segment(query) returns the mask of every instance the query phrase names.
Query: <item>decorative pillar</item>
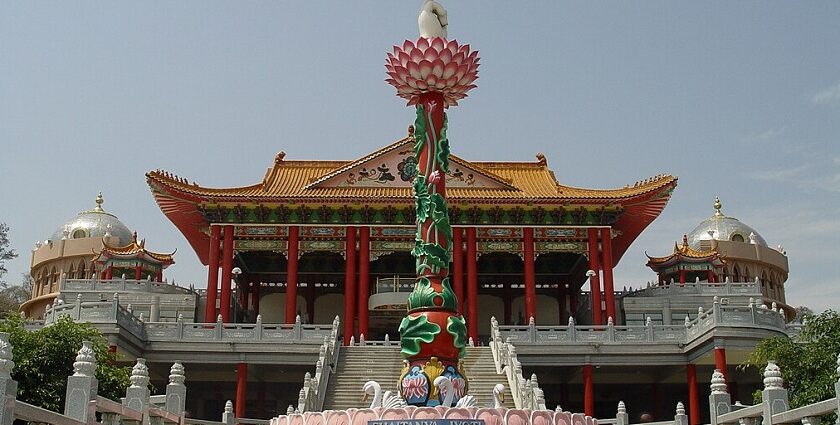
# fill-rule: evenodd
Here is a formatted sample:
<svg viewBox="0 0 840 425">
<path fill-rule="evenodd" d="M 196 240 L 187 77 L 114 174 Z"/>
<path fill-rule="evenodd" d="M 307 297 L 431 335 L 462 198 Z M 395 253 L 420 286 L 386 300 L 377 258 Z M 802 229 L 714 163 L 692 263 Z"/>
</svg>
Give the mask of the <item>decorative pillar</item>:
<svg viewBox="0 0 840 425">
<path fill-rule="evenodd" d="M 458 300 L 458 312 L 462 314 L 464 313 L 464 270 L 463 233 L 463 228 L 453 228 L 453 246 L 452 250 L 453 256 L 453 269 L 452 274 L 454 291 Z"/>
<path fill-rule="evenodd" d="M 219 245 L 222 226 L 210 226 L 210 235 L 208 275 L 208 279 L 206 293 L 205 317 L 204 321 L 208 323 L 215 322 L 217 314 L 216 309 L 218 288 L 219 266 Z"/>
<path fill-rule="evenodd" d="M 163 270 L 161 269 L 160 271 L 159 269 L 156 275 L 156 281 L 159 282 L 163 282 Z"/>
<path fill-rule="evenodd" d="M 298 272 L 299 244 L 299 226 L 289 226 L 288 232 L 287 269 L 285 309 L 284 320 L 286 324 L 294 324 L 297 314 L 297 294 Z"/>
<path fill-rule="evenodd" d="M 612 317 L 614 322 L 617 323 L 615 296 L 613 277 L 613 262 L 611 241 L 612 237 L 612 233 L 610 228 L 602 228 L 601 233 L 603 262 L 602 266 L 603 270 L 604 289 L 606 305 L 606 311 L 607 317 Z"/>
<path fill-rule="evenodd" d="M 232 279 L 234 226 L 225 224 L 223 232 L 222 264 L 220 304 L 219 308 L 223 323 L 230 323 L 230 306 L 232 291 Z"/>
<path fill-rule="evenodd" d="M 110 280 L 113 279 L 113 265 L 110 265 L 106 268 L 105 273 L 105 278 L 106 280 Z"/>
<path fill-rule="evenodd" d="M 707 281 L 710 283 L 716 283 L 716 280 L 714 270 L 708 270 L 707 273 Z"/>
<path fill-rule="evenodd" d="M 684 285 L 686 282 L 686 270 L 679 270 L 679 275 L 678 273 L 679 278 L 679 282 L 680 286 L 684 286 Z"/>
<path fill-rule="evenodd" d="M 727 383 L 729 382 L 726 357 L 725 348 L 721 346 L 717 346 L 714 348 L 715 360 L 715 368 L 721 371 Z"/>
<path fill-rule="evenodd" d="M 410 406 L 438 406 L 445 397 L 431 381 L 444 374 L 452 383 L 452 400 L 455 404 L 467 394 L 468 381 L 464 373 L 462 361 L 467 344 L 465 319 L 458 313 L 458 300 L 450 284 L 449 273 L 453 240 L 446 199 L 446 174 L 449 170 L 450 145 L 447 136 L 447 117 L 443 109 L 455 106 L 463 100 L 477 78 L 478 52 L 471 52 L 468 45 L 459 46 L 455 40 L 447 40 L 446 26 L 441 26 L 437 19 L 426 19 L 420 16 L 420 38 L 415 42 L 407 40 L 400 47 L 395 45 L 385 64 L 389 77 L 386 81 L 397 89 L 397 94 L 416 107 L 416 116 L 413 134 L 414 158 L 417 164 L 417 174 L 413 182 L 416 220 L 415 245 L 411 252 L 416 261 L 416 283 L 408 299 L 408 313 L 400 322 L 401 353 L 407 362 L 400 376 L 399 390 Z M 437 4 L 433 12 L 445 17 L 446 11 Z M 470 305 L 470 315 L 476 315 L 474 298 Z"/>
<path fill-rule="evenodd" d="M 686 373 L 688 389 L 689 405 L 690 410 L 689 413 L 689 425 L 700 425 L 700 407 L 699 394 L 697 386 L 696 365 L 690 363 L 686 365 Z"/>
<path fill-rule="evenodd" d="M 467 241 L 466 253 L 467 275 L 467 307 L 468 317 L 467 321 L 468 333 L 468 337 L 476 341 L 478 340 L 478 325 L 477 304 L 478 290 L 477 267 L 477 244 L 476 229 L 472 227 L 466 229 Z"/>
<path fill-rule="evenodd" d="M 137 280 L 141 280 L 142 276 L 142 265 L 138 264 L 136 266 L 135 264 L 134 275 L 134 279 Z"/>
<path fill-rule="evenodd" d="M 356 296 L 356 278 L 355 274 L 356 254 L 356 227 L 349 225 L 346 229 L 346 252 L 345 257 L 346 261 L 345 274 L 344 323 L 344 328 L 343 341 L 344 345 L 349 345 L 350 340 L 354 335 L 354 331 Z"/>
<path fill-rule="evenodd" d="M 589 268 L 596 274 L 590 278 L 590 294 L 592 303 L 593 321 L 593 325 L 602 325 L 601 292 L 599 277 L 600 264 L 599 261 L 598 236 L 597 228 L 589 228 L 588 233 Z"/>
<path fill-rule="evenodd" d="M 523 252 L 524 268 L 524 285 L 525 293 L 524 297 L 525 303 L 525 322 L 529 324 L 532 317 L 536 320 L 537 313 L 536 308 L 535 264 L 534 251 L 534 232 L 533 228 L 527 227 L 523 229 L 524 248 Z"/>
<path fill-rule="evenodd" d="M 584 409 L 585 415 L 594 417 L 595 415 L 594 409 L 595 409 L 593 374 L 593 365 L 588 363 L 583 365 L 584 396 Z"/>
<path fill-rule="evenodd" d="M 359 333 L 369 337 L 369 298 L 370 294 L 369 283 L 369 270 L 370 256 L 369 252 L 370 244 L 370 226 L 363 226 L 359 228 L 359 244 L 358 287 L 358 301 Z"/>
<path fill-rule="evenodd" d="M 242 419 L 245 415 L 245 411 L 247 396 L 247 385 L 248 363 L 240 362 L 237 367 L 235 409 L 235 416 Z"/>
</svg>

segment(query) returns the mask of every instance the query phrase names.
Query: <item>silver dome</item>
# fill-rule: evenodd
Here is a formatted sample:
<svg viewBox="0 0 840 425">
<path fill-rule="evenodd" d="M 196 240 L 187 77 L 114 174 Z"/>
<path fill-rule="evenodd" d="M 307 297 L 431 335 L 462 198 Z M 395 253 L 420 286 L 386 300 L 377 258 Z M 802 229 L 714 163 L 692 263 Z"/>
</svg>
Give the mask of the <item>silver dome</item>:
<svg viewBox="0 0 840 425">
<path fill-rule="evenodd" d="M 695 249 L 699 249 L 701 241 L 713 239 L 723 241 L 734 241 L 748 243 L 754 243 L 763 246 L 767 246 L 765 239 L 754 229 L 735 218 L 726 216 L 721 211 L 721 205 L 720 200 L 716 197 L 714 206 L 715 210 L 715 214 L 711 217 L 703 221 L 689 233 L 687 235 L 689 246 Z"/>
<path fill-rule="evenodd" d="M 57 241 L 64 238 L 71 239 L 99 237 L 103 237 L 107 233 L 118 238 L 121 246 L 130 244 L 132 240 L 132 232 L 115 216 L 105 211 L 102 207 L 104 200 L 101 193 L 97 196 L 96 203 L 97 205 L 91 210 L 81 212 L 76 216 L 67 221 L 52 234 L 50 240 Z"/>
</svg>

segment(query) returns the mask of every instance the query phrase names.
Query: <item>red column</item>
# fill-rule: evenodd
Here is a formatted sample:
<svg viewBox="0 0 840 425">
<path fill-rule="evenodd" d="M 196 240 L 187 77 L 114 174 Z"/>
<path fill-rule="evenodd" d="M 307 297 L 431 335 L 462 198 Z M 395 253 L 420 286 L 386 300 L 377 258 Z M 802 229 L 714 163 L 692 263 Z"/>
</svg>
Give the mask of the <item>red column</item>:
<svg viewBox="0 0 840 425">
<path fill-rule="evenodd" d="M 141 265 L 137 265 L 135 266 L 134 275 L 134 279 L 136 280 L 140 280 L 142 276 L 142 267 Z"/>
<path fill-rule="evenodd" d="M 601 231 L 601 236 L 603 247 L 603 263 L 602 265 L 607 317 L 612 317 L 614 321 L 617 321 L 614 290 L 613 273 L 613 263 L 611 241 L 612 236 L 610 228 L 603 228 Z"/>
<path fill-rule="evenodd" d="M 472 227 L 466 229 L 467 241 L 466 257 L 467 269 L 467 304 L 468 316 L 467 321 L 468 333 L 468 337 L 473 339 L 474 341 L 478 341 L 478 327 L 477 302 L 478 290 L 477 267 L 477 244 L 476 229 Z"/>
<path fill-rule="evenodd" d="M 240 362 L 238 365 L 237 370 L 235 410 L 235 415 L 238 419 L 244 417 L 245 413 L 245 408 L 247 396 L 246 393 L 248 364 Z"/>
<path fill-rule="evenodd" d="M 592 304 L 593 318 L 593 325 L 602 325 L 601 294 L 599 275 L 600 265 L 599 261 L 598 238 L 598 233 L 596 228 L 588 228 L 588 235 L 589 267 L 596 274 L 590 278 L 590 292 Z"/>
<path fill-rule="evenodd" d="M 344 331 L 343 341 L 344 345 L 348 345 L 351 337 L 354 336 L 355 307 L 356 303 L 356 278 L 355 274 L 356 254 L 356 228 L 349 225 L 346 229 L 346 267 L 345 274 Z"/>
<path fill-rule="evenodd" d="M 700 406 L 699 395 L 697 387 L 696 366 L 693 364 L 687 364 L 686 369 L 688 389 L 689 405 L 689 425 L 700 425 Z"/>
<path fill-rule="evenodd" d="M 219 245 L 222 226 L 211 226 L 210 231 L 210 236 L 208 276 L 207 288 L 206 293 L 205 322 L 216 322 L 216 310 L 218 286 L 219 264 Z"/>
<path fill-rule="evenodd" d="M 724 376 L 726 382 L 729 383 L 728 373 L 727 368 L 727 363 L 726 359 L 725 348 L 721 347 L 715 347 L 714 351 L 715 357 L 715 368 L 721 371 Z"/>
<path fill-rule="evenodd" d="M 156 275 L 157 282 L 163 282 L 163 271 L 161 270 L 159 270 Z"/>
<path fill-rule="evenodd" d="M 105 274 L 105 279 L 109 280 L 113 279 L 113 266 L 110 266 L 106 269 Z"/>
<path fill-rule="evenodd" d="M 463 242 L 463 229 L 455 227 L 453 229 L 453 249 L 452 247 L 453 256 L 452 273 L 453 289 L 458 300 L 458 312 L 464 314 L 464 283 L 463 279 L 464 275 L 463 267 L 464 263 Z"/>
<path fill-rule="evenodd" d="M 710 283 L 716 283 L 716 281 L 715 274 L 713 270 L 709 270 L 707 273 L 707 281 Z"/>
<path fill-rule="evenodd" d="M 594 417 L 595 413 L 594 414 L 595 403 L 594 398 L 593 367 L 591 364 L 584 364 L 583 367 L 584 395 L 584 407 L 585 415 Z"/>
<path fill-rule="evenodd" d="M 679 283 L 682 287 L 686 282 L 686 270 L 679 270 Z"/>
<path fill-rule="evenodd" d="M 526 323 L 530 323 L 530 318 L 536 319 L 536 294 L 535 279 L 534 236 L 533 228 L 523 228 L 524 250 L 523 249 L 524 260 L 524 269 L 525 303 Z"/>
<path fill-rule="evenodd" d="M 294 324 L 297 314 L 297 294 L 298 272 L 298 256 L 299 227 L 295 226 L 289 226 L 288 237 L 288 248 L 286 290 L 284 322 L 290 324 Z"/>
<path fill-rule="evenodd" d="M 220 305 L 219 309 L 222 316 L 222 320 L 225 324 L 230 322 L 230 306 L 232 286 L 233 248 L 233 231 L 234 229 L 232 225 L 225 225 L 223 233 L 222 264 Z"/>
<path fill-rule="evenodd" d="M 359 240 L 358 293 L 358 303 L 359 333 L 369 337 L 369 332 L 368 328 L 369 322 L 369 267 L 370 257 L 369 253 L 370 241 L 370 226 L 363 226 L 359 228 Z"/>
</svg>

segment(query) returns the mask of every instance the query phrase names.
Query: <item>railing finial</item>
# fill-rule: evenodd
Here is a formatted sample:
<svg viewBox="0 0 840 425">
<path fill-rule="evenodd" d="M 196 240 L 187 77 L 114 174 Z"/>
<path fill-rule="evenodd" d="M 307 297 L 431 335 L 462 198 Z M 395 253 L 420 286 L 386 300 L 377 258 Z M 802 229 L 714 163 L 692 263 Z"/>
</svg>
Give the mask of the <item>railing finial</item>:
<svg viewBox="0 0 840 425">
<path fill-rule="evenodd" d="M 719 369 L 715 369 L 712 375 L 710 388 L 712 394 L 728 394 L 727 388 L 724 375 Z"/>
<path fill-rule="evenodd" d="M 763 381 L 764 385 L 764 389 L 778 388 L 782 388 L 783 381 L 780 369 L 774 360 L 769 360 L 767 365 L 764 371 L 764 377 Z"/>
</svg>

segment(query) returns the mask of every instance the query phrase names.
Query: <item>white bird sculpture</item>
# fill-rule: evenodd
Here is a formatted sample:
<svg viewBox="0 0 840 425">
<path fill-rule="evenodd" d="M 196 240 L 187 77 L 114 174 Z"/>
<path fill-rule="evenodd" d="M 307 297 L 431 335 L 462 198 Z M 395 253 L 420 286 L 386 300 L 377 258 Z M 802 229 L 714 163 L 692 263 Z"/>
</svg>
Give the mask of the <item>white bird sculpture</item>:
<svg viewBox="0 0 840 425">
<path fill-rule="evenodd" d="M 434 0 L 425 0 L 418 17 L 418 23 L 420 36 L 424 38 L 431 38 L 438 37 L 447 38 L 447 28 L 448 24 L 446 11 L 441 4 Z"/>
<path fill-rule="evenodd" d="M 496 384 L 493 389 L 493 408 L 499 408 L 503 407 L 505 387 L 503 384 Z"/>
<path fill-rule="evenodd" d="M 454 397 L 454 387 L 452 382 L 449 377 L 442 376 L 438 376 L 433 383 L 438 389 L 439 393 L 443 395 L 444 398 L 440 405 L 444 407 L 451 407 Z"/>
<path fill-rule="evenodd" d="M 365 383 L 363 387 L 364 393 L 363 403 L 369 395 L 373 394 L 373 400 L 369 407 L 372 409 L 381 407 L 386 408 L 393 408 L 404 407 L 407 405 L 405 401 L 397 395 L 395 395 L 390 391 L 386 391 L 383 396 L 380 384 L 377 382 L 372 380 Z"/>
</svg>

